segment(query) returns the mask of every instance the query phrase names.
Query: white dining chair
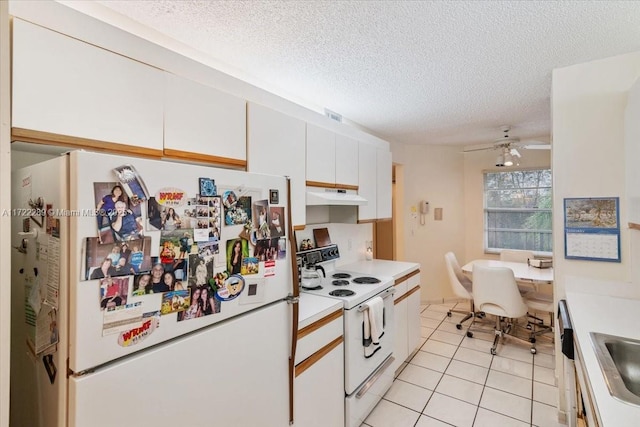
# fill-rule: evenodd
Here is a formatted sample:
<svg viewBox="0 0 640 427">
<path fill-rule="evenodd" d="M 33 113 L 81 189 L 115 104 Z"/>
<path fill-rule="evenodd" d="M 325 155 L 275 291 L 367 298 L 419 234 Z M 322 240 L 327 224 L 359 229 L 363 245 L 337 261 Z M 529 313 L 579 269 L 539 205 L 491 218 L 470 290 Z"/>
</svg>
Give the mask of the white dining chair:
<svg viewBox="0 0 640 427">
<path fill-rule="evenodd" d="M 535 256 L 532 251 L 525 250 L 503 249 L 500 253 L 500 260 L 507 262 L 514 262 L 523 263 L 527 264 L 529 259 L 533 259 Z M 519 281 L 518 285 L 521 292 L 523 294 L 537 290 L 535 284 L 526 282 Z"/>
<path fill-rule="evenodd" d="M 503 249 L 500 253 L 500 261 L 514 262 L 527 263 L 529 259 L 534 259 L 535 255 L 532 251 L 524 250 Z"/>
<path fill-rule="evenodd" d="M 454 295 L 458 298 L 464 299 L 469 301 L 470 306 L 470 310 L 461 310 L 451 309 L 447 312 L 447 316 L 451 317 L 453 312 L 460 313 L 466 315 L 455 325 L 458 330 L 462 329 L 462 323 L 474 317 L 475 316 L 472 292 L 472 281 L 465 275 L 460 267 L 454 252 L 449 252 L 445 254 L 445 262 L 450 285 Z"/>
<path fill-rule="evenodd" d="M 550 334 L 553 343 L 554 338 L 553 331 L 555 306 L 554 304 L 553 295 L 546 294 L 538 292 L 532 292 L 524 295 L 524 301 L 528 308 L 528 312 L 527 314 L 530 319 L 526 327 L 531 328 L 530 341 L 534 344 L 536 341 L 536 337 L 545 334 Z M 542 319 L 531 314 L 532 311 L 540 313 L 541 312 L 547 313 L 549 318 L 549 323 L 546 325 Z"/>
<path fill-rule="evenodd" d="M 529 341 L 510 334 L 518 326 L 514 320 L 526 316 L 528 308 L 519 290 L 512 270 L 504 267 L 486 267 L 474 264 L 473 269 L 473 282 L 472 291 L 476 309 L 496 317 L 494 332 L 494 341 L 490 351 L 494 356 L 500 339 L 508 335 L 513 339 L 529 343 Z M 536 353 L 535 346 L 531 346 L 531 352 Z"/>
</svg>

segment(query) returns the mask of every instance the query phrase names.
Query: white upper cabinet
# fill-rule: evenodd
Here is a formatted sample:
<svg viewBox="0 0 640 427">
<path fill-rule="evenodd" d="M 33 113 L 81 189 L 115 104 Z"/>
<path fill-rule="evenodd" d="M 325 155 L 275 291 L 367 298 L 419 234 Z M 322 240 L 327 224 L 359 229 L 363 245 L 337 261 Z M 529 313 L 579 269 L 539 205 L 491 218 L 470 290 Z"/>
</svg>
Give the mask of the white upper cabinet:
<svg viewBox="0 0 640 427">
<path fill-rule="evenodd" d="M 293 226 L 304 226 L 306 222 L 305 146 L 306 127 L 305 122 L 263 106 L 249 102 L 247 106 L 247 137 L 248 165 L 247 170 L 250 172 L 263 173 L 290 177 L 291 183 L 291 205 Z"/>
<path fill-rule="evenodd" d="M 392 152 L 378 148 L 370 144 L 360 142 L 359 146 L 358 165 L 359 185 L 358 194 L 363 197 L 368 201 L 368 205 L 359 207 L 358 221 L 369 221 L 377 219 L 388 219 L 392 217 Z"/>
<path fill-rule="evenodd" d="M 392 152 L 379 149 L 377 151 L 377 168 L 376 209 L 377 219 L 388 219 L 392 217 Z"/>
<path fill-rule="evenodd" d="M 307 124 L 306 180 L 318 185 L 333 186 L 355 189 L 358 185 L 358 141 L 312 124 Z"/>
<path fill-rule="evenodd" d="M 335 133 L 329 130 L 307 123 L 306 130 L 306 180 L 318 183 L 335 184 L 336 180 L 336 137 Z"/>
<path fill-rule="evenodd" d="M 157 69 L 114 53 L 23 21 L 16 18 L 13 22 L 13 64 L 12 127 L 152 149 L 163 150 L 164 73 Z"/>
<path fill-rule="evenodd" d="M 359 178 L 358 173 L 359 165 L 357 160 L 358 158 L 358 141 L 342 135 L 336 135 L 336 139 L 335 143 L 336 147 L 335 151 L 336 157 L 335 156 L 336 170 L 335 181 L 338 186 L 358 186 Z"/>
<path fill-rule="evenodd" d="M 358 221 L 365 221 L 374 220 L 377 218 L 376 213 L 377 206 L 376 197 L 376 192 L 377 180 L 376 176 L 377 160 L 377 149 L 375 146 L 361 142 L 359 144 L 358 163 L 359 183 L 358 194 L 367 200 L 368 204 L 358 207 Z"/>
<path fill-rule="evenodd" d="M 190 80 L 166 72 L 166 89 L 164 131 L 164 147 L 168 155 L 173 149 L 182 152 L 202 154 L 213 157 L 214 162 L 217 157 L 220 162 L 242 166 L 246 166 L 246 104 L 244 100 Z"/>
</svg>

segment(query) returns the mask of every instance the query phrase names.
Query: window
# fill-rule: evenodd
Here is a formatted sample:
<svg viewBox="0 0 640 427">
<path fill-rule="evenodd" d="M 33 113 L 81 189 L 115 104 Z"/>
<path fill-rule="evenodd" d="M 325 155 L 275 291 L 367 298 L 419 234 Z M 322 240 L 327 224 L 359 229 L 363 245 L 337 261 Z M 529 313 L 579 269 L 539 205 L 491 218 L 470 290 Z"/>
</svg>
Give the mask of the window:
<svg viewBox="0 0 640 427">
<path fill-rule="evenodd" d="M 497 252 L 501 249 L 515 249 L 530 250 L 538 252 L 552 252 L 552 175 L 550 169 L 516 170 L 501 172 L 484 172 L 484 184 L 485 252 Z"/>
</svg>

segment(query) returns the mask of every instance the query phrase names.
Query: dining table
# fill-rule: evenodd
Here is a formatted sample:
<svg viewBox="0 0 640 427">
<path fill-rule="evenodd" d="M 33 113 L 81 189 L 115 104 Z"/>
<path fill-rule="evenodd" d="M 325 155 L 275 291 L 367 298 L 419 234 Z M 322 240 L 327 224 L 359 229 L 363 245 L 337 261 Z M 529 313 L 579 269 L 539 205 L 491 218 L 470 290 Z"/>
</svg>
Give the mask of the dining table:
<svg viewBox="0 0 640 427">
<path fill-rule="evenodd" d="M 518 283 L 529 284 L 537 289 L 540 284 L 553 284 L 553 267 L 541 268 L 529 266 L 528 263 L 485 259 L 478 259 L 469 262 L 461 267 L 463 272 L 471 277 L 473 269 L 473 265 L 477 264 L 478 265 L 488 267 L 505 267 L 512 270 L 515 278 Z"/>
</svg>

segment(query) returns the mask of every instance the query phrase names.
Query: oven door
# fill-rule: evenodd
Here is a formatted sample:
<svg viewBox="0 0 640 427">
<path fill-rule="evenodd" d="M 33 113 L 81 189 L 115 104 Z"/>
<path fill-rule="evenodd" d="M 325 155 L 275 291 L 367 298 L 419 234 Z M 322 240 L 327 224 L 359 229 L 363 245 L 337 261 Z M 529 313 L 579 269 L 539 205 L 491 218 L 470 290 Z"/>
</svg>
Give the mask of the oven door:
<svg viewBox="0 0 640 427">
<path fill-rule="evenodd" d="M 395 289 L 389 288 L 377 295 L 383 299 L 384 305 L 384 333 L 380 339 L 379 349 L 369 357 L 365 357 L 365 348 L 363 344 L 364 316 L 369 316 L 365 305 L 361 304 L 349 310 L 345 310 L 344 318 L 345 342 L 345 390 L 347 395 L 351 394 L 373 374 L 392 353 L 394 342 L 394 305 L 392 295 Z"/>
</svg>

